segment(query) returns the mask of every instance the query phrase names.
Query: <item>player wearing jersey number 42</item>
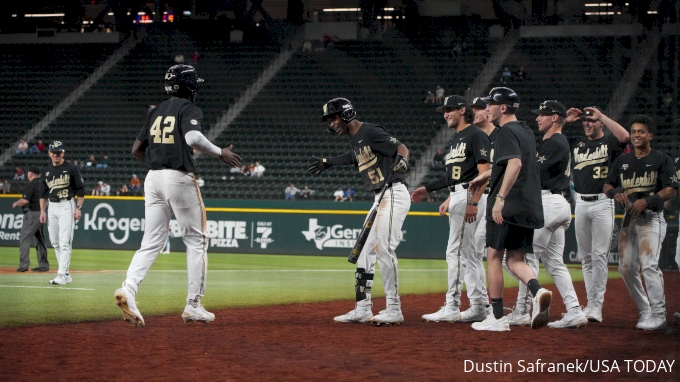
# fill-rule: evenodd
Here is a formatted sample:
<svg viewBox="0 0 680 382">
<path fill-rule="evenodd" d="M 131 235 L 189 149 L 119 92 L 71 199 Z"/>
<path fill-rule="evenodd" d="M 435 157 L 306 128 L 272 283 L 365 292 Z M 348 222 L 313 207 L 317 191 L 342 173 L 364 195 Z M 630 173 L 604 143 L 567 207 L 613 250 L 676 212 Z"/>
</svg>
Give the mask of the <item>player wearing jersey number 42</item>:
<svg viewBox="0 0 680 382">
<path fill-rule="evenodd" d="M 640 319 L 635 327 L 645 330 L 657 330 L 667 328 L 663 275 L 658 264 L 662 245 L 666 232 L 666 223 L 664 215 L 664 203 L 677 195 L 678 181 L 673 162 L 667 155 L 651 148 L 651 142 L 655 133 L 655 124 L 652 118 L 644 115 L 633 115 L 631 119 L 630 133 L 634 151 L 620 156 L 614 161 L 605 183 L 603 191 L 608 197 L 613 199 L 626 210 L 619 237 L 619 271 L 622 275 L 624 282 L 640 312 Z M 639 272 L 643 274 L 646 288 L 643 287 Z"/>
<path fill-rule="evenodd" d="M 182 315 L 184 322 L 212 322 L 216 317 L 202 306 L 201 299 L 205 293 L 207 270 L 207 249 L 208 237 L 205 228 L 206 213 L 200 190 L 193 174 L 195 167 L 193 150 L 216 157 L 231 167 L 239 166 L 242 158 L 231 152 L 232 146 L 221 149 L 207 140 L 201 132 L 202 111 L 195 105 L 198 86 L 203 80 L 197 77 L 194 67 L 187 65 L 175 65 L 165 73 L 165 91 L 173 97 L 147 112 L 146 120 L 133 145 L 132 155 L 149 170 L 144 183 L 146 225 L 140 249 L 135 253 L 122 286 L 114 294 L 117 305 L 121 308 L 125 320 L 134 326 L 144 326 L 145 322 L 136 304 L 136 296 L 139 286 L 163 247 L 167 237 L 170 219 L 173 212 L 180 225 L 183 239 L 187 249 L 188 290 L 185 309 Z"/>
<path fill-rule="evenodd" d="M 332 134 L 347 135 L 350 139 L 351 150 L 339 156 L 325 158 L 313 157 L 314 161 L 308 169 L 310 173 L 317 175 L 334 165 L 352 165 L 357 166 L 367 190 L 375 193 L 374 208 L 378 209 L 374 223 L 357 261 L 355 292 L 356 292 L 356 304 L 354 310 L 334 318 L 334 322 L 347 323 L 370 322 L 378 326 L 387 325 L 400 325 L 404 320 L 401 310 L 401 304 L 398 292 L 397 259 L 395 251 L 400 241 L 402 227 L 411 203 L 404 181 L 408 165 L 409 152 L 406 146 L 389 134 L 383 126 L 357 120 L 355 110 L 350 101 L 344 98 L 335 98 L 324 104 L 321 122 L 326 122 L 328 131 Z M 374 278 L 376 258 L 380 265 L 386 299 L 386 309 L 374 316 L 372 312 L 371 290 Z M 384 186 L 388 186 L 379 205 L 378 200 Z"/>
</svg>

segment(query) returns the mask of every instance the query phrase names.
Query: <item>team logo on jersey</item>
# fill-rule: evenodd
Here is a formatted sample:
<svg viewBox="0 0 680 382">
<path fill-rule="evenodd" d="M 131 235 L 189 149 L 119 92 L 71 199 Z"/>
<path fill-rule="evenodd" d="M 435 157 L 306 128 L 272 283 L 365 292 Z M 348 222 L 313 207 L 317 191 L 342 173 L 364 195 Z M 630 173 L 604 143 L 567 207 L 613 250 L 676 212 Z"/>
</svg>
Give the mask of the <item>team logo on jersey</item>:
<svg viewBox="0 0 680 382">
<path fill-rule="evenodd" d="M 198 125 L 198 121 L 196 119 L 192 119 L 191 121 L 190 119 L 190 123 L 193 125 Z"/>
<path fill-rule="evenodd" d="M 546 159 L 546 157 L 544 156 L 539 156 L 537 160 L 540 163 L 544 163 Z"/>
<path fill-rule="evenodd" d="M 482 148 L 481 150 L 480 148 L 480 153 L 482 156 L 486 156 L 487 154 L 486 150 Z"/>
<path fill-rule="evenodd" d="M 394 137 L 391 137 L 390 140 L 391 142 L 396 144 L 397 142 L 398 144 L 398 140 Z"/>
<path fill-rule="evenodd" d="M 623 164 L 621 168 L 623 170 L 627 170 L 629 166 L 627 165 L 629 164 Z"/>
<path fill-rule="evenodd" d="M 609 158 L 608 146 L 602 145 L 595 149 L 592 153 L 589 148 L 585 152 L 581 152 L 577 149 L 574 149 L 574 156 L 573 156 L 575 165 L 574 168 L 575 170 L 579 170 L 591 165 L 603 163 L 607 162 Z"/>
<path fill-rule="evenodd" d="M 583 142 L 579 142 L 577 146 L 580 147 L 584 147 L 585 145 L 585 143 Z"/>
<path fill-rule="evenodd" d="M 678 163 L 680 161 L 680 157 L 676 157 L 674 160 L 675 163 Z"/>
<path fill-rule="evenodd" d="M 46 177 L 49 176 L 50 172 L 46 172 Z"/>
</svg>

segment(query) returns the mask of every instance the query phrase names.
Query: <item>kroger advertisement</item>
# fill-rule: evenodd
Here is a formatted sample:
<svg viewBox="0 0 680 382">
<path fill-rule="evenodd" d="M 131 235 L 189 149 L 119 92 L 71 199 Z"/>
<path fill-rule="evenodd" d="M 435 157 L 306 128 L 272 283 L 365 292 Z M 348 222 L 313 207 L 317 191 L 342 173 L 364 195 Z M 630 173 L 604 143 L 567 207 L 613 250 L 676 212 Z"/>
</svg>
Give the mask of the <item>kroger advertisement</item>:
<svg viewBox="0 0 680 382">
<path fill-rule="evenodd" d="M 256 201 L 206 200 L 207 212 L 207 231 L 209 238 L 209 252 L 348 256 L 360 232 L 371 203 L 365 202 L 342 203 L 298 201 Z M 84 204 L 81 220 L 77 224 L 73 242 L 75 248 L 117 249 L 134 251 L 139 248 L 145 225 L 143 200 L 122 200 L 115 198 L 88 198 Z M 448 218 L 439 216 L 437 212 L 437 204 L 413 204 L 398 239 L 401 243 L 397 249 L 398 256 L 402 258 L 423 258 L 444 259 L 448 233 Z M 18 246 L 23 218 L 20 208 L 12 209 L 10 204 L 18 198 L 0 197 L 0 246 Z M 170 223 L 170 242 L 172 251 L 185 251 L 180 226 L 174 218 Z M 564 257 L 566 263 L 579 263 L 572 225 L 568 231 Z M 618 232 L 614 232 L 609 263 L 618 264 L 617 244 Z"/>
</svg>

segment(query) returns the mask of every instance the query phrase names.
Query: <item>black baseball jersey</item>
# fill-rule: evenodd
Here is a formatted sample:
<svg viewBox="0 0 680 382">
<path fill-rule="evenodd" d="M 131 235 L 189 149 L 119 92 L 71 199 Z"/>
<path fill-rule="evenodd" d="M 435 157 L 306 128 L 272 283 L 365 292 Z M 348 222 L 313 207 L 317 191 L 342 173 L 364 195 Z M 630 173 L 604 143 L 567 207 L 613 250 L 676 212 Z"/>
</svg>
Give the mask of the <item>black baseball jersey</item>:
<svg viewBox="0 0 680 382">
<path fill-rule="evenodd" d="M 360 127 L 357 133 L 351 138 L 350 142 L 355 163 L 359 170 L 365 185 L 369 191 L 380 190 L 383 186 L 385 181 L 392 174 L 398 147 L 402 144 L 398 140 L 390 135 L 383 126 L 365 122 Z M 392 182 L 399 181 L 403 182 L 405 178 L 404 174 L 395 173 L 392 177 Z"/>
<path fill-rule="evenodd" d="M 601 138 L 596 140 L 591 140 L 584 136 L 580 136 L 574 143 L 572 147 L 572 173 L 575 191 L 582 194 L 596 194 L 601 193 L 611 165 L 617 157 L 622 154 L 627 144 L 619 142 L 617 138 L 612 134 L 607 134 Z"/>
<path fill-rule="evenodd" d="M 438 190 L 445 187 L 468 182 L 472 180 L 479 174 L 477 164 L 489 162 L 490 148 L 489 137 L 481 130 L 476 126 L 470 125 L 457 133 L 452 139 L 450 143 L 449 150 L 445 157 L 446 174 L 442 178 L 426 187 L 428 191 Z"/>
<path fill-rule="evenodd" d="M 655 194 L 665 187 L 673 187 L 677 189 L 678 183 L 675 166 L 672 159 L 659 151 L 652 149 L 649 154 L 641 158 L 637 158 L 634 152 L 629 152 L 618 157 L 614 162 L 607 177 L 606 182 L 615 188 L 621 188 L 631 202 L 650 196 Z"/>
<path fill-rule="evenodd" d="M 24 189 L 22 196 L 22 199 L 26 199 L 29 203 L 22 207 L 24 212 L 33 211 L 40 211 L 40 207 L 41 189 L 40 185 L 41 183 L 40 178 L 35 178 L 28 183 Z"/>
<path fill-rule="evenodd" d="M 537 154 L 537 160 L 539 168 L 541 180 L 541 187 L 545 190 L 551 190 L 568 191 L 570 179 L 570 150 L 567 138 L 562 133 L 552 134 L 550 138 L 543 140 Z"/>
<path fill-rule="evenodd" d="M 137 137 L 139 141 L 148 143 L 145 153 L 145 165 L 150 169 L 156 170 L 161 169 L 174 169 L 192 172 L 195 171 L 195 162 L 193 156 L 193 150 L 186 142 L 184 137 L 187 132 L 194 130 L 201 131 L 202 112 L 198 107 L 188 100 L 183 98 L 173 98 L 162 103 L 157 107 L 148 112 L 144 125 Z"/>
<path fill-rule="evenodd" d="M 539 171 L 536 159 L 536 140 L 533 132 L 524 121 L 513 121 L 502 126 L 499 131 L 496 143 L 495 152 L 496 157 L 492 167 L 492 172 L 489 185 L 490 191 L 486 215 L 487 220 L 493 221 L 492 212 L 495 200 L 503 181 L 508 160 L 518 157 L 521 161 L 522 166 L 515 182 L 509 192 L 505 197 L 506 201 L 503 210 L 504 223 L 534 229 L 542 228 L 544 224 Z"/>
<path fill-rule="evenodd" d="M 65 160 L 61 165 L 55 167 L 51 164 L 43 168 L 40 176 L 41 194 L 41 198 L 46 199 L 70 199 L 75 196 L 80 197 L 84 197 L 84 184 L 82 176 L 79 169 L 75 165 Z"/>
<path fill-rule="evenodd" d="M 671 158 L 674 164 L 675 168 L 675 173 L 678 180 L 680 183 L 680 151 L 676 151 L 676 152 L 672 154 Z M 679 191 L 677 198 L 679 201 L 680 199 L 680 193 Z"/>
</svg>

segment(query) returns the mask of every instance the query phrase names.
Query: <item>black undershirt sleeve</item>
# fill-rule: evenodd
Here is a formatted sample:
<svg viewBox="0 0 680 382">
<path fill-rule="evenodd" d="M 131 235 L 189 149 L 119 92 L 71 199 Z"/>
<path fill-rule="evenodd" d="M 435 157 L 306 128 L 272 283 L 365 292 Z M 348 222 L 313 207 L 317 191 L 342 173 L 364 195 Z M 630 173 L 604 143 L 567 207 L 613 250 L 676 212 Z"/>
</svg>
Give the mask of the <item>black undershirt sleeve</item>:
<svg viewBox="0 0 680 382">
<path fill-rule="evenodd" d="M 448 187 L 448 182 L 449 178 L 448 175 L 446 175 L 436 181 L 429 184 L 425 186 L 425 187 L 428 192 L 439 190 Z"/>
<path fill-rule="evenodd" d="M 338 156 L 328 158 L 328 164 L 329 162 L 332 166 L 345 165 L 349 165 L 354 163 L 353 154 L 352 150 Z"/>
</svg>

